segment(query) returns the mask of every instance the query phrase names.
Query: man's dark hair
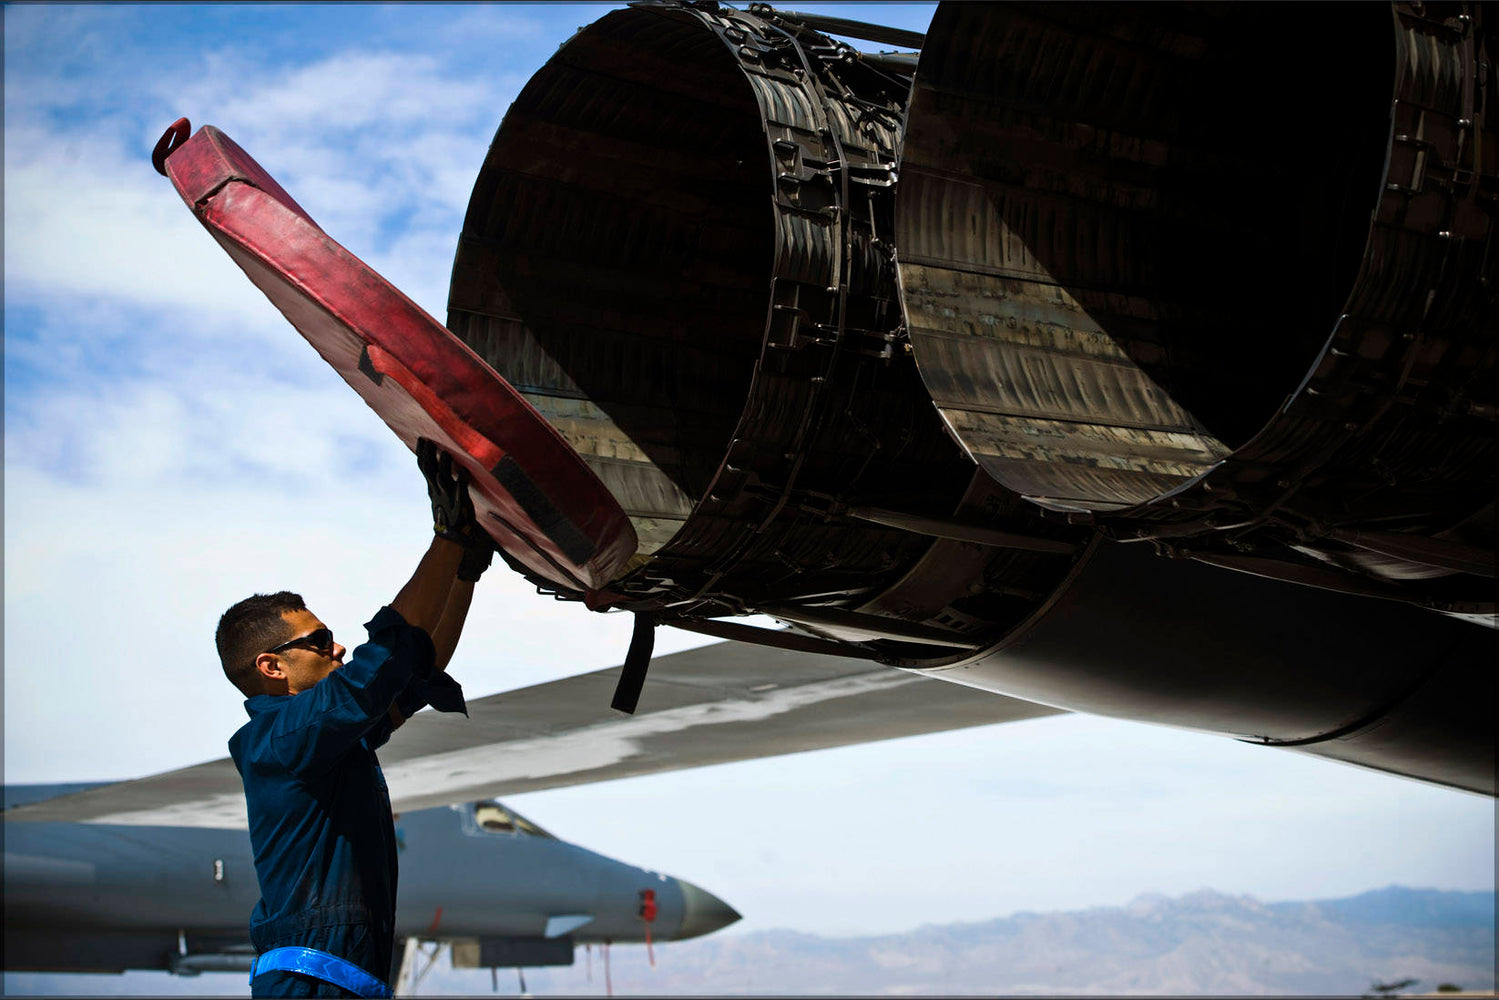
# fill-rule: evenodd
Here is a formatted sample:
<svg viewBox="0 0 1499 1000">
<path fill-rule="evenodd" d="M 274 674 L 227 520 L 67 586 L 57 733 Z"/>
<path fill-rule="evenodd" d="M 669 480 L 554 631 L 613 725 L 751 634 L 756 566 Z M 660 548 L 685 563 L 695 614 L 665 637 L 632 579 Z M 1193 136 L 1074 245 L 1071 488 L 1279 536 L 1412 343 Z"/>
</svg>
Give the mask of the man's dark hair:
<svg viewBox="0 0 1499 1000">
<path fill-rule="evenodd" d="M 283 613 L 307 610 L 302 597 L 288 590 L 271 594 L 256 594 L 233 605 L 222 616 L 217 627 L 215 640 L 225 675 L 245 695 L 251 697 L 262 693 L 254 663 L 258 654 L 291 638 L 292 627 L 281 617 Z"/>
</svg>

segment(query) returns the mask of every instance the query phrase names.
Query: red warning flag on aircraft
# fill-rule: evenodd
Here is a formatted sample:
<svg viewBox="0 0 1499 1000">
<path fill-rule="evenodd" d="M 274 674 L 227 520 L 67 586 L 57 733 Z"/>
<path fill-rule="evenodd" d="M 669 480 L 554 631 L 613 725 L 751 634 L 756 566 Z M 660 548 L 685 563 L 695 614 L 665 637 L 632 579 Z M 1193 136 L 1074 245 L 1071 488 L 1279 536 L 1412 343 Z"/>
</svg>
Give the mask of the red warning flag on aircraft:
<svg viewBox="0 0 1499 1000">
<path fill-rule="evenodd" d="M 501 548 L 536 574 L 570 590 L 599 590 L 620 573 L 638 545 L 632 525 L 612 495 L 574 450 L 521 395 L 457 337 L 324 232 L 248 154 L 215 127 L 205 126 L 188 139 L 189 125 L 184 118 L 167 130 L 152 159 L 217 241 L 291 323 L 413 451 L 420 437 L 432 438 L 468 468 L 478 519 Z"/>
</svg>

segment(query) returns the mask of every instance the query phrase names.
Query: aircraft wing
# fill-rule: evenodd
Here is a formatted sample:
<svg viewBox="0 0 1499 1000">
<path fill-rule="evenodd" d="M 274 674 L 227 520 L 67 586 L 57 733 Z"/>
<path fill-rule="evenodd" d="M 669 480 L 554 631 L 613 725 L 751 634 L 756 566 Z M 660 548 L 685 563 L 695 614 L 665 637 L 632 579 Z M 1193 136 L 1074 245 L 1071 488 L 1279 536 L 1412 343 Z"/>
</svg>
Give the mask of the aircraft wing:
<svg viewBox="0 0 1499 1000">
<path fill-rule="evenodd" d="M 729 642 L 654 658 L 637 712 L 627 717 L 608 707 L 619 668 L 599 670 L 469 701 L 470 717 L 425 711 L 410 719 L 380 752 L 395 811 L 402 812 L 456 802 L 1058 714 L 1061 710 L 927 678 L 866 661 Z M 231 760 L 225 758 L 132 781 L 113 784 L 7 810 L 6 821 L 64 821 L 145 825 L 245 827 L 243 788 Z"/>
</svg>

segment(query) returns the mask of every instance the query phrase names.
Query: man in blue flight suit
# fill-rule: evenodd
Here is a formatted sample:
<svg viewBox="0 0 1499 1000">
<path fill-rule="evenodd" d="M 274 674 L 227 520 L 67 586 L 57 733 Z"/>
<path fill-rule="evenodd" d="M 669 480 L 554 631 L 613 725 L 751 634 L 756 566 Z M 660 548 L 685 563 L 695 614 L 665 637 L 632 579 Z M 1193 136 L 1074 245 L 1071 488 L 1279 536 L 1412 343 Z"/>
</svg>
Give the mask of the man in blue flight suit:
<svg viewBox="0 0 1499 1000">
<path fill-rule="evenodd" d="M 251 917 L 250 937 L 259 955 L 251 973 L 252 997 L 389 996 L 397 886 L 397 854 L 390 800 L 375 752 L 409 716 L 427 703 L 442 711 L 466 711 L 460 686 L 443 672 L 457 643 L 476 581 L 490 563 L 494 547 L 475 520 L 465 472 L 423 438 L 417 455 L 432 501 L 436 535 L 407 585 L 365 625 L 370 638 L 344 663 L 346 650 L 295 593 L 256 595 L 231 607 L 220 620 L 215 638 L 226 675 L 245 695 L 250 720 L 229 740 L 230 751 L 243 782 L 261 898 Z"/>
</svg>

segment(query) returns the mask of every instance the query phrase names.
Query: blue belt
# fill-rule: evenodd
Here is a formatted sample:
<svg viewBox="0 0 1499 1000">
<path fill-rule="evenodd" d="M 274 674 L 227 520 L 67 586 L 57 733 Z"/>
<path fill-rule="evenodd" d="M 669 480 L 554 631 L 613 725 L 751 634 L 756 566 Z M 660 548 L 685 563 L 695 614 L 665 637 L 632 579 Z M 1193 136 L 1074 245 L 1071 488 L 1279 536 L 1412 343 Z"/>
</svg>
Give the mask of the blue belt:
<svg viewBox="0 0 1499 1000">
<path fill-rule="evenodd" d="M 261 974 L 277 970 L 292 972 L 314 977 L 333 984 L 364 998 L 390 998 L 390 987 L 352 962 L 311 947 L 290 946 L 273 949 L 258 956 L 251 965 L 250 978 L 251 983 Z"/>
</svg>

